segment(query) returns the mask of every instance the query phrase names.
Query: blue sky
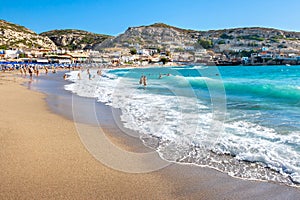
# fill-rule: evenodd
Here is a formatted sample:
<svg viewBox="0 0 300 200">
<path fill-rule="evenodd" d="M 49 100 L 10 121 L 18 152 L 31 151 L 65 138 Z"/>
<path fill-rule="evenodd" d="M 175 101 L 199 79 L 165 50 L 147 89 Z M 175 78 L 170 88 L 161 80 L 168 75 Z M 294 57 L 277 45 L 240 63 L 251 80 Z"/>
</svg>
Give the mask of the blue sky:
<svg viewBox="0 0 300 200">
<path fill-rule="evenodd" d="M 0 5 L 0 19 L 19 24 L 31 29 L 39 33 L 45 31 L 56 29 L 78 29 L 85 30 L 97 33 L 116 35 L 125 31 L 128 27 L 144 25 L 148 25 L 157 22 L 161 22 L 180 27 L 197 30 L 223 29 L 227 28 L 257 26 L 276 28 L 285 30 L 300 31 L 300 0 L 250 0 L 246 1 L 238 0 L 140 0 L 38 0 L 1 0 Z"/>
</svg>

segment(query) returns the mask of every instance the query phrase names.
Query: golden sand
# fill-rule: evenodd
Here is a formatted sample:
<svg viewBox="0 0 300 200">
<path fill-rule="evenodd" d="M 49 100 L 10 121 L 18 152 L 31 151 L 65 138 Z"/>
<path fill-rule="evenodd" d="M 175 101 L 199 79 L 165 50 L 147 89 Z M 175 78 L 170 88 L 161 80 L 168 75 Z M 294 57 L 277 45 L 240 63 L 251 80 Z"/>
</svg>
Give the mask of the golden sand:
<svg viewBox="0 0 300 200">
<path fill-rule="evenodd" d="M 0 81 L 0 149 L 0 199 L 150 199 L 173 199 L 170 185 L 156 174 L 129 174 L 116 171 L 106 167 L 92 157 L 83 146 L 76 132 L 73 122 L 51 113 L 48 109 L 44 100 L 45 96 L 39 93 L 25 89 L 20 83 L 20 79 L 2 73 Z"/>
</svg>

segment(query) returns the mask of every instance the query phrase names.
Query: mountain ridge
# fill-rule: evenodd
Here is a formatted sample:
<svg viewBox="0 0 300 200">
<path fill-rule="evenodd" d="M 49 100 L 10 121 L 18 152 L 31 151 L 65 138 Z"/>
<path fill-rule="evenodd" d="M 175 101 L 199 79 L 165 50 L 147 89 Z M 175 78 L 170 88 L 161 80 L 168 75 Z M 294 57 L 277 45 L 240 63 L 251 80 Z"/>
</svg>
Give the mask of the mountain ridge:
<svg viewBox="0 0 300 200">
<path fill-rule="evenodd" d="M 173 26 L 160 22 L 152 24 L 133 27 L 128 27 L 125 32 L 114 37 L 109 35 L 103 34 L 93 33 L 85 30 L 69 29 L 51 30 L 38 34 L 26 27 L 11 23 L 4 20 L 0 20 L 0 47 L 19 48 L 48 48 L 55 49 L 59 48 L 73 50 L 100 50 L 104 48 L 112 48 L 116 47 L 127 48 L 149 48 L 166 49 L 174 51 L 180 51 L 200 49 L 211 49 L 216 52 L 220 52 L 230 50 L 236 51 L 243 50 L 250 50 L 256 48 L 267 47 L 273 49 L 300 49 L 300 32 L 282 30 L 274 28 L 260 27 L 245 27 L 231 28 L 203 31 L 199 30 L 185 29 Z"/>
</svg>

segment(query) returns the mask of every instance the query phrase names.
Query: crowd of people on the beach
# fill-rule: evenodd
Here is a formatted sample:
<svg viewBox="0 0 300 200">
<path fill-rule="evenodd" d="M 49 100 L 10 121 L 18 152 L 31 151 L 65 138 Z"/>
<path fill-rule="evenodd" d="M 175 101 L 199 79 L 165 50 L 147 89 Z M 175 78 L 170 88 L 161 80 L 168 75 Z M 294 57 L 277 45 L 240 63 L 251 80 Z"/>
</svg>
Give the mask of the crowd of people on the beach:
<svg viewBox="0 0 300 200">
<path fill-rule="evenodd" d="M 45 67 L 41 68 L 37 66 L 21 66 L 20 68 L 19 66 L 19 70 L 22 77 L 23 75 L 26 76 L 28 71 L 29 76 L 32 77 L 34 73 L 37 76 L 39 76 L 40 70 L 43 69 L 44 69 L 46 74 L 47 74 L 49 70 L 48 67 Z M 53 73 L 56 73 L 56 71 L 57 70 L 53 69 Z"/>
<path fill-rule="evenodd" d="M 33 76 L 39 77 L 40 73 L 43 73 L 47 75 L 49 73 L 57 73 L 57 71 L 78 71 L 77 77 L 78 81 L 82 79 L 82 74 L 85 70 L 86 68 L 86 76 L 87 74 L 89 80 L 91 80 L 97 76 L 92 74 L 90 70 L 92 68 L 96 69 L 95 66 L 93 66 L 85 64 L 67 64 L 69 65 L 63 64 L 61 65 L 57 64 L 49 65 L 32 63 L 20 64 L 6 64 L 0 63 L 0 71 L 4 72 L 9 71 L 19 71 L 20 75 L 23 77 L 27 77 L 28 74 L 32 80 Z M 139 81 L 139 84 L 145 87 L 147 86 L 147 78 L 148 77 L 143 74 L 142 74 Z M 98 68 L 97 72 L 96 72 L 98 76 L 104 76 L 102 73 L 102 69 L 108 67 L 106 66 L 97 66 L 96 68 Z M 158 79 L 160 79 L 164 77 L 165 76 L 169 76 L 172 74 L 163 74 L 159 73 Z M 63 78 L 65 81 L 68 77 L 67 73 L 64 73 Z"/>
<path fill-rule="evenodd" d="M 27 73 L 31 79 L 33 76 L 34 75 L 38 77 L 40 73 L 40 72 L 44 72 L 46 75 L 50 72 L 55 73 L 59 70 L 76 70 L 81 68 L 79 67 L 66 67 L 68 68 L 64 67 L 58 66 L 60 67 L 50 66 L 32 65 L 22 65 L 24 66 L 20 66 L 16 69 L 10 69 L 9 71 L 19 70 L 21 76 L 27 77 Z M 66 79 L 66 76 L 64 76 L 64 79 Z M 5 71 L 4 69 L 3 71 Z"/>
<path fill-rule="evenodd" d="M 0 71 L 5 72 L 9 71 L 10 72 L 19 72 L 21 76 L 27 77 L 28 74 L 31 79 L 34 76 L 39 76 L 40 73 L 45 73 L 46 75 L 49 73 L 55 73 L 58 71 L 72 71 L 79 70 L 78 75 L 78 79 L 81 79 L 81 71 L 82 73 L 84 68 L 87 68 L 87 73 L 90 81 L 94 76 L 90 73 L 89 68 L 94 67 L 96 67 L 90 64 L 80 64 L 78 63 L 65 65 L 67 64 L 54 64 L 50 65 L 31 63 L 22 64 L 16 63 L 18 64 L 6 63 L 0 63 Z M 102 75 L 102 71 L 99 69 L 96 73 L 100 76 Z M 67 77 L 67 74 L 64 74 L 63 77 L 66 81 Z M 98 68 L 100 67 L 105 68 L 108 66 L 98 66 Z"/>
<path fill-rule="evenodd" d="M 76 65 L 78 64 L 72 65 L 60 65 L 56 64 L 50 65 L 37 64 L 33 63 L 27 63 L 25 64 L 0 64 L 0 71 L 4 72 L 9 71 L 14 71 L 19 70 L 21 74 L 27 75 L 27 71 L 29 75 L 30 74 L 36 73 L 37 77 L 40 69 L 41 70 L 44 69 L 46 74 L 47 73 L 48 73 L 51 69 L 53 73 L 57 73 L 55 72 L 60 69 L 65 70 L 72 70 L 81 69 L 82 67 L 82 65 Z"/>
</svg>

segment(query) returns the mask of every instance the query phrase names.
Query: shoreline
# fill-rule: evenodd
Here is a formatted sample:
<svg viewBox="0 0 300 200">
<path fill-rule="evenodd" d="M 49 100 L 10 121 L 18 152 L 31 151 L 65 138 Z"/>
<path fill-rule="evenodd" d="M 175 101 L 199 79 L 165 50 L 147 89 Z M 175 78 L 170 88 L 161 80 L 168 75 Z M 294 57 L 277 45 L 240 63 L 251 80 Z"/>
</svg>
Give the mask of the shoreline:
<svg viewBox="0 0 300 200">
<path fill-rule="evenodd" d="M 116 143 L 126 149 L 136 152 L 146 152 L 149 150 L 141 150 L 144 149 L 153 149 L 153 147 L 149 146 L 143 142 L 146 142 L 140 138 L 136 138 L 130 137 L 122 132 L 122 130 L 116 131 L 111 132 L 113 131 L 108 130 L 108 135 L 110 139 L 114 140 L 116 136 L 121 138 L 121 140 Z M 246 181 L 252 181 L 256 182 L 261 183 L 273 184 L 286 187 L 299 188 L 299 186 L 295 185 L 289 185 L 284 183 L 268 180 L 259 179 L 251 178 L 246 178 L 235 176 L 230 175 L 230 174 L 219 169 L 215 167 L 211 166 L 204 165 L 200 165 L 196 163 L 186 162 L 172 162 L 173 164 L 181 166 L 188 166 L 197 168 L 206 168 L 218 172 L 216 173 L 221 173 L 231 178 Z M 104 105 L 104 103 L 96 101 L 95 98 L 85 97 L 80 97 L 77 95 L 69 91 L 66 92 L 70 94 L 70 95 L 74 95 L 78 98 L 86 99 L 91 101 L 95 101 L 96 103 L 95 104 L 101 106 L 96 108 L 97 109 L 101 109 L 101 113 L 104 112 L 108 115 L 112 115 L 112 113 L 111 112 L 107 110 L 103 110 L 102 106 L 109 108 L 109 110 L 120 110 L 118 109 L 113 108 L 110 106 Z M 115 124 L 109 128 L 115 129 L 117 125 Z M 134 145 L 134 148 L 130 147 L 129 148 L 127 144 Z M 121 113 L 118 113 L 118 117 L 120 117 Z M 163 157 L 159 156 L 164 160 L 167 161 Z M 123 125 L 120 125 L 123 127 L 120 129 L 124 129 Z M 148 66 L 149 68 L 154 67 L 152 66 Z M 98 116 L 100 119 L 101 120 L 101 116 Z M 113 69 L 117 69 L 119 68 L 115 68 Z M 125 128 L 128 130 L 130 129 Z M 125 144 L 127 145 L 122 145 Z"/>
<path fill-rule="evenodd" d="M 38 141 L 46 142 L 49 146 L 45 150 L 50 156 L 50 158 L 46 158 L 37 150 L 41 150 L 41 143 L 34 144 L 31 148 L 36 155 L 30 155 L 31 151 L 21 157 L 15 153 L 22 153 L 22 149 L 2 149 L 1 153 L 1 157 L 3 161 L 8 161 L 15 156 L 20 160 L 11 166 L 15 169 L 17 164 L 23 164 L 25 158 L 32 157 L 32 166 L 25 165 L 25 170 L 21 172 L 17 170 L 10 169 L 1 164 L 1 173 L 8 171 L 11 172 L 5 176 L 11 184 L 7 185 L 6 181 L 2 184 L 0 196 L 11 198 L 22 197 L 17 194 L 18 189 L 25 192 L 28 197 L 54 198 L 59 196 L 53 196 L 50 191 L 64 198 L 70 197 L 75 198 L 110 198 L 114 199 L 125 198 L 137 199 L 141 198 L 150 199 L 197 199 L 201 198 L 206 199 L 222 199 L 226 198 L 233 199 L 271 199 L 299 199 L 300 193 L 298 189 L 271 183 L 236 179 L 215 170 L 203 167 L 178 164 L 173 164 L 165 168 L 158 171 L 145 174 L 128 174 L 110 169 L 94 159 L 83 146 L 77 134 L 72 121 L 53 113 L 53 111 L 46 103 L 47 96 L 38 92 L 27 90 L 24 86 L 20 86 L 19 78 L 11 77 L 12 85 L 8 84 L 1 78 L 0 83 L 1 94 L 9 94 L 10 90 L 18 90 L 15 92 L 18 98 L 28 97 L 26 106 L 18 107 L 18 110 L 14 110 L 14 105 L 18 103 L 12 101 L 15 97 L 9 102 L 12 106 L 5 106 L 1 103 L 0 110 L 4 113 L 8 113 L 13 112 L 11 118 L 6 119 L 9 123 L 0 124 L 2 148 L 6 145 L 12 145 L 14 148 L 31 145 L 30 143 L 32 138 Z M 132 150 L 132 145 L 136 145 L 138 141 L 136 140 L 126 143 L 127 138 L 119 134 L 108 125 L 107 132 L 111 138 L 115 138 L 115 142 Z M 46 172 L 38 170 L 30 176 L 21 173 L 33 173 L 26 170 L 33 168 L 37 170 L 42 162 L 50 164 L 50 166 L 42 165 L 43 169 L 47 168 Z M 18 124 L 18 130 L 11 131 L 16 134 L 11 135 L 2 130 L 10 129 L 11 125 L 15 123 L 16 120 L 24 123 Z M 78 187 L 78 178 L 86 180 L 87 182 L 84 188 Z M 41 190 L 37 189 L 33 191 L 26 186 L 32 182 L 33 189 L 37 185 L 43 185 Z M 62 179 L 57 175 L 62 175 L 69 181 L 60 183 L 53 180 L 56 178 Z M 75 186 L 71 192 L 61 188 L 71 184 Z M 23 177 L 27 178 L 24 185 L 16 183 L 19 181 L 18 177 Z M 47 180 L 52 183 L 55 182 L 56 187 L 52 188 L 46 185 Z M 57 129 L 52 125 L 61 123 L 66 124 L 66 127 L 62 126 Z M 68 159 L 56 166 L 56 156 L 61 160 Z M 35 108 L 41 118 L 36 118 L 31 111 L 35 112 Z M 6 102 L 7 95 L 1 96 L 1 102 Z M 55 104 L 59 107 L 62 103 L 60 98 Z M 84 171 L 80 171 L 77 165 L 84 166 Z M 23 135 L 21 131 L 30 131 L 28 135 Z M 35 125 L 29 130 L 23 130 L 30 125 Z M 92 178 L 90 175 L 103 178 L 100 180 Z M 60 143 L 60 147 L 64 146 L 64 149 L 57 148 L 57 142 Z M 37 175 L 46 179 L 36 179 L 34 175 Z M 36 104 L 28 105 L 33 98 Z M 11 139 L 17 144 L 15 146 L 7 139 Z M 35 133 L 40 131 L 42 126 L 43 135 Z M 71 176 L 64 176 L 63 172 L 68 172 Z M 15 138 L 16 135 L 20 135 L 23 140 L 18 140 L 21 138 Z M 66 139 L 66 137 L 72 141 L 66 140 L 58 141 L 58 139 Z M 60 134 L 60 128 L 64 129 L 63 134 Z M 96 170 L 108 173 L 104 175 Z M 17 115 L 17 119 L 14 118 L 16 113 L 24 115 Z M 63 166 L 67 167 L 66 170 L 59 168 Z M 75 174 L 71 169 L 77 169 Z M 52 168 L 55 168 L 59 173 L 55 172 Z M 42 137 L 43 136 L 47 137 L 47 141 Z M 121 188 L 119 180 L 121 176 Z M 82 191 L 88 188 L 88 192 Z M 45 115 L 48 120 L 44 121 Z M 25 119 L 29 116 L 31 120 Z M 103 184 L 103 179 L 107 181 Z M 55 176 L 48 177 L 50 174 Z M 59 190 L 55 193 L 54 189 Z M 112 180 L 107 179 L 110 176 Z M 104 195 L 103 190 L 107 192 Z M 10 188 L 17 185 L 18 187 Z M 56 147 L 54 151 L 52 147 Z M 76 187 L 78 191 L 74 191 Z M 75 192 L 74 197 L 72 192 Z"/>
</svg>

